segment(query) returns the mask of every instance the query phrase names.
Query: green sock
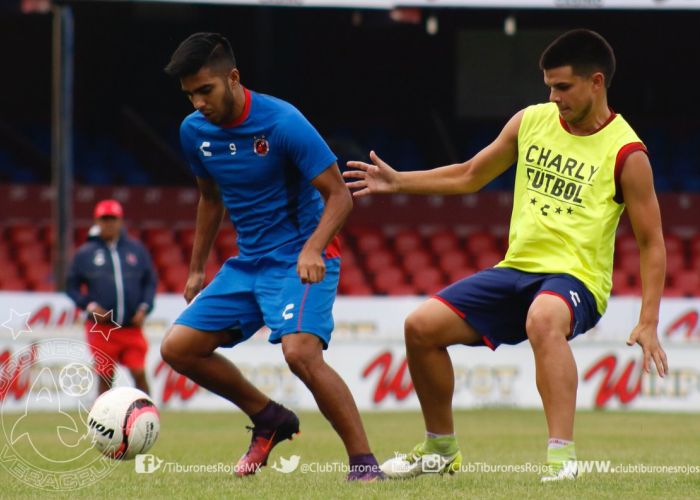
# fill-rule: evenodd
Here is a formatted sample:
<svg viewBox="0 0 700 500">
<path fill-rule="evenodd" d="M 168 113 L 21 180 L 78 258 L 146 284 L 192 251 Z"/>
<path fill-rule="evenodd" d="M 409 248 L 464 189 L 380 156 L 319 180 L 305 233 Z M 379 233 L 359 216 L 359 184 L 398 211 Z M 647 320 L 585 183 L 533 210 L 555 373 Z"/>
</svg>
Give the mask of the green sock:
<svg viewBox="0 0 700 500">
<path fill-rule="evenodd" d="M 453 434 L 452 436 L 434 437 L 426 437 L 422 447 L 425 453 L 432 453 L 447 456 L 456 454 L 459 450 L 459 447 L 456 438 Z"/>
<path fill-rule="evenodd" d="M 576 455 L 575 446 L 573 442 L 560 447 L 549 447 L 547 451 L 547 464 L 553 468 L 555 472 L 561 469 L 566 462 L 576 460 Z"/>
</svg>

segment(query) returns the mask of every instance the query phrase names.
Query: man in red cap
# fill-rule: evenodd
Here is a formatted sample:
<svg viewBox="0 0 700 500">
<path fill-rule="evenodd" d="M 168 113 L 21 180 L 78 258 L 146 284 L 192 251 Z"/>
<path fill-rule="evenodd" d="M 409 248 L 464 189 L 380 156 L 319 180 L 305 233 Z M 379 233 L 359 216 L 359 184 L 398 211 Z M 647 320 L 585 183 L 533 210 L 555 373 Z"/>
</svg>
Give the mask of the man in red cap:
<svg viewBox="0 0 700 500">
<path fill-rule="evenodd" d="M 157 280 L 152 261 L 144 245 L 128 236 L 123 227 L 123 208 L 117 200 L 108 199 L 98 203 L 94 210 L 95 226 L 91 229 L 87 242 L 78 249 L 72 263 L 67 280 L 66 292 L 78 307 L 87 311 L 86 332 L 88 342 L 95 358 L 95 370 L 99 377 L 99 394 L 111 388 L 114 375 L 114 360 L 128 368 L 137 388 L 148 393 L 149 389 L 144 368 L 148 346 L 141 329 L 146 316 L 153 306 Z"/>
</svg>

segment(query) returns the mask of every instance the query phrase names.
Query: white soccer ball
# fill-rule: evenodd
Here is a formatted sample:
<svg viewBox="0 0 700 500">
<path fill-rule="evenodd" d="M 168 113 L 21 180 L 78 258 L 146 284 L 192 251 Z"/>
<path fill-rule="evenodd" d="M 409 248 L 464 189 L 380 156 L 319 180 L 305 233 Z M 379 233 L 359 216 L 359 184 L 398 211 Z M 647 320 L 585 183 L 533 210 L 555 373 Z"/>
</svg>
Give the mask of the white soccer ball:
<svg viewBox="0 0 700 500">
<path fill-rule="evenodd" d="M 88 437 L 102 454 L 112 459 L 127 460 L 133 459 L 137 454 L 144 453 L 151 448 L 157 439 L 160 428 L 159 413 L 154 403 L 146 393 L 131 387 L 118 387 L 107 391 L 98 397 L 88 415 Z"/>
</svg>

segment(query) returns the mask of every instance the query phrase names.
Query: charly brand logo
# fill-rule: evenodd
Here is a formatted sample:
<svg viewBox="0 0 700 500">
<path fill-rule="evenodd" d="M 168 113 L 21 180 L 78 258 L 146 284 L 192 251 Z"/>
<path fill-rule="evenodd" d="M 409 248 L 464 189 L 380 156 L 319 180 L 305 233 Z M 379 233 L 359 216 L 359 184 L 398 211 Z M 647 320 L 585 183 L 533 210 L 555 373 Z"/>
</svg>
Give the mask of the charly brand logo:
<svg viewBox="0 0 700 500">
<path fill-rule="evenodd" d="M 33 487 L 50 491 L 66 491 L 79 489 L 94 483 L 110 474 L 119 463 L 93 450 L 94 444 L 87 432 L 87 405 L 92 400 L 95 383 L 91 362 L 99 374 L 101 366 L 114 366 L 114 361 L 101 351 L 91 352 L 87 344 L 75 340 L 58 338 L 34 343 L 10 356 L 4 356 L 0 378 L 0 424 L 4 440 L 0 448 L 0 465 L 17 479 Z M 20 412 L 11 402 L 25 401 Z M 66 408 L 78 408 L 77 416 L 67 413 Z"/>
</svg>

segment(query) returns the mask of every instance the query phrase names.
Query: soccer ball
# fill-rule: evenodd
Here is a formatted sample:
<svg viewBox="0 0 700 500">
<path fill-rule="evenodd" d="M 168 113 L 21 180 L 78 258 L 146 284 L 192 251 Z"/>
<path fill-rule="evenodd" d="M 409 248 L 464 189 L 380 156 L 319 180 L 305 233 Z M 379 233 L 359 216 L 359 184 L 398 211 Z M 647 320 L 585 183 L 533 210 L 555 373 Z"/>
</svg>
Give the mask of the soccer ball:
<svg viewBox="0 0 700 500">
<path fill-rule="evenodd" d="M 107 391 L 98 397 L 89 413 L 87 425 L 88 429 L 87 435 L 97 449 L 104 455 L 112 459 L 125 460 L 133 459 L 137 454 L 144 453 L 152 447 L 158 437 L 160 428 L 159 413 L 154 403 L 146 393 L 131 387 L 118 387 Z"/>
</svg>

